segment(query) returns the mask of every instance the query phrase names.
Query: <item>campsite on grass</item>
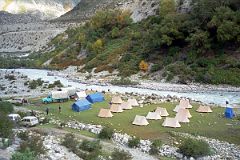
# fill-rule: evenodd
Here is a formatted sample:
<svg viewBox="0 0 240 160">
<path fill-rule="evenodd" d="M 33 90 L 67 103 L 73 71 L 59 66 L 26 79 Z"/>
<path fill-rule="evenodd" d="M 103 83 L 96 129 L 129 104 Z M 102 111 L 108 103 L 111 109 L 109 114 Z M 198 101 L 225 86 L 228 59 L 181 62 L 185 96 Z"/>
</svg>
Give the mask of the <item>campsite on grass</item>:
<svg viewBox="0 0 240 160">
<path fill-rule="evenodd" d="M 107 126 L 121 132 L 136 136 L 145 139 L 156 139 L 160 138 L 163 142 L 169 143 L 167 138 L 171 137 L 171 131 L 189 133 L 193 135 L 199 135 L 211 138 L 215 138 L 237 144 L 240 144 L 239 137 L 240 139 L 239 129 L 240 131 L 240 125 L 236 125 L 237 121 L 233 119 L 229 119 L 225 118 L 225 108 L 219 107 L 204 107 L 194 103 L 190 105 L 189 100 L 184 100 L 179 103 L 166 102 L 157 104 L 148 104 L 141 107 L 136 105 L 136 102 L 134 102 L 135 106 L 130 108 L 127 104 L 127 99 L 121 99 L 120 97 L 114 98 L 115 96 L 108 94 L 102 95 L 104 94 L 90 94 L 91 101 L 103 101 L 94 103 L 89 107 L 87 103 L 85 108 L 79 112 L 74 112 L 72 106 L 77 106 L 79 102 L 72 100 L 63 103 L 41 104 L 39 99 L 34 99 L 32 105 L 27 107 L 28 109 L 42 111 L 44 112 L 45 108 L 49 107 L 49 118 L 53 118 L 59 120 L 64 123 L 68 121 L 75 120 L 84 123 L 98 124 L 100 125 Z M 122 110 L 121 105 L 111 104 L 111 102 L 118 103 L 122 102 L 126 104 L 127 109 Z M 135 121 L 147 126 L 140 126 L 131 124 Z M 161 113 L 161 119 L 157 116 L 152 114 L 156 112 Z M 62 108 L 62 112 L 59 115 L 58 108 L 60 104 Z M 182 109 L 185 104 L 190 109 Z M 176 107 L 180 111 L 175 113 Z M 96 99 L 95 95 L 101 96 Z M 146 119 L 141 119 L 144 117 L 149 117 Z M 173 128 L 166 127 L 171 125 Z M 134 100 L 130 100 L 131 104 Z"/>
</svg>

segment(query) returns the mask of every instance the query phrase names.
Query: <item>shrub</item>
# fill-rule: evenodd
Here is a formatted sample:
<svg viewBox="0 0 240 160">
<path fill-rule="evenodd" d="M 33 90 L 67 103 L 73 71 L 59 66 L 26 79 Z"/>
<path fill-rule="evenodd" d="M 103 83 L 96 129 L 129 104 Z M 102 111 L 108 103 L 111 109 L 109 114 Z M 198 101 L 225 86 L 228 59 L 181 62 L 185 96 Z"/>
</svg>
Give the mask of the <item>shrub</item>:
<svg viewBox="0 0 240 160">
<path fill-rule="evenodd" d="M 75 153 L 76 149 L 76 147 L 78 144 L 78 142 L 76 140 L 74 135 L 70 133 L 68 134 L 66 134 L 62 142 L 62 145 L 68 148 Z"/>
<path fill-rule="evenodd" d="M 155 72 L 161 70 L 163 68 L 163 64 L 161 63 L 159 64 L 155 64 L 152 66 L 150 71 L 153 72 Z"/>
<path fill-rule="evenodd" d="M 127 152 L 123 150 L 121 150 L 115 149 L 114 152 L 112 152 L 111 156 L 113 160 L 131 160 L 132 159 L 131 155 Z"/>
<path fill-rule="evenodd" d="M 40 136 L 38 135 L 36 135 L 32 134 L 34 135 L 29 136 L 31 135 L 28 136 L 27 140 L 26 140 L 22 142 L 21 142 L 19 151 L 22 153 L 23 153 L 28 149 L 33 152 L 35 156 L 37 156 L 41 154 L 44 154 L 45 153 L 45 149 L 43 145 L 43 142 Z"/>
<path fill-rule="evenodd" d="M 8 117 L 6 117 L 8 116 L 2 113 L 0 113 L 0 137 L 3 138 L 11 138 L 13 133 L 12 128 L 13 130 L 13 125 L 12 121 L 10 121 Z"/>
<path fill-rule="evenodd" d="M 5 113 L 3 114 L 8 114 L 13 112 L 14 110 L 13 106 L 10 102 L 6 102 L 2 101 L 4 102 L 0 102 L 0 112 Z"/>
<path fill-rule="evenodd" d="M 159 153 L 159 148 L 160 148 L 162 144 L 161 140 L 153 140 L 155 141 L 151 144 L 151 148 L 149 152 L 151 155 L 155 155 Z"/>
<path fill-rule="evenodd" d="M 29 150 L 31 149 L 26 149 L 23 153 L 19 152 L 17 152 L 12 155 L 11 160 L 35 160 L 36 159 L 34 153 Z"/>
<path fill-rule="evenodd" d="M 92 152 L 99 150 L 101 150 L 102 146 L 101 148 L 100 141 L 99 140 L 93 141 L 83 140 L 79 147 L 81 149 L 85 151 Z"/>
<path fill-rule="evenodd" d="M 102 129 L 98 136 L 100 139 L 111 139 L 113 134 L 113 129 L 108 127 L 106 127 Z"/>
<path fill-rule="evenodd" d="M 139 69 L 145 72 L 148 70 L 148 65 L 149 67 L 148 63 L 147 63 L 143 60 L 142 60 L 139 65 Z"/>
<path fill-rule="evenodd" d="M 140 141 L 140 139 L 138 138 L 131 138 L 133 139 L 129 139 L 128 142 L 128 146 L 131 148 L 137 147 L 139 145 Z"/>
<path fill-rule="evenodd" d="M 205 156 L 210 154 L 210 148 L 207 142 L 199 140 L 187 139 L 180 145 L 179 150 L 179 152 L 185 155 L 185 156 L 197 158 L 198 157 Z"/>
<path fill-rule="evenodd" d="M 13 75 L 5 75 L 5 79 L 8 79 L 9 81 L 16 80 L 16 77 Z"/>
<path fill-rule="evenodd" d="M 28 133 L 29 132 L 19 132 L 18 135 L 19 138 L 24 141 L 27 141 L 29 136 Z"/>
<path fill-rule="evenodd" d="M 137 85 L 138 83 L 139 82 L 132 81 L 128 78 L 124 78 L 122 76 L 120 80 L 115 79 L 110 82 L 111 84 L 116 85 Z"/>
</svg>

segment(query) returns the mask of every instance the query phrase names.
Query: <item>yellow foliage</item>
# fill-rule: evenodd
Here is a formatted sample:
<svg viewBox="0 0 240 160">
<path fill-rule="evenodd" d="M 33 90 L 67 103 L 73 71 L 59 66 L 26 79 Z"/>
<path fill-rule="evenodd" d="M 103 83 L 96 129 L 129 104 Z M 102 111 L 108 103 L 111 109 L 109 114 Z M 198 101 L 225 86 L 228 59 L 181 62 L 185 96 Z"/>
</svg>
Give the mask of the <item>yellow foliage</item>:
<svg viewBox="0 0 240 160">
<path fill-rule="evenodd" d="M 100 39 L 98 39 L 92 46 L 93 51 L 98 54 L 103 48 L 103 41 Z"/>
<path fill-rule="evenodd" d="M 147 63 L 143 60 L 142 60 L 139 65 L 139 69 L 142 71 L 146 72 L 148 69 L 148 65 L 149 67 L 148 63 Z"/>
</svg>

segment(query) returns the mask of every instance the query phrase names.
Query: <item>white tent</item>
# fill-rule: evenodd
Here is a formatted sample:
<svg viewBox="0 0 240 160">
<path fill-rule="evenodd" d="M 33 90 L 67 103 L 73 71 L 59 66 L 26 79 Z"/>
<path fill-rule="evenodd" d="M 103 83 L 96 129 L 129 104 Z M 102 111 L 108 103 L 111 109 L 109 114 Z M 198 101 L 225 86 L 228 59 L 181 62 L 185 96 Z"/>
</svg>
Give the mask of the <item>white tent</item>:
<svg viewBox="0 0 240 160">
<path fill-rule="evenodd" d="M 166 109 L 167 108 L 157 107 L 158 108 L 154 111 L 157 112 L 159 114 L 160 114 L 161 117 L 165 117 L 170 115 L 168 113 Z"/>
<path fill-rule="evenodd" d="M 187 118 L 191 118 L 192 117 L 188 109 L 186 109 L 180 108 L 177 114 L 176 115 L 186 116 Z"/>
<path fill-rule="evenodd" d="M 123 103 L 123 99 L 122 101 L 121 97 L 117 96 L 115 97 L 113 97 L 111 101 L 112 104 L 119 104 Z"/>
<path fill-rule="evenodd" d="M 128 102 L 124 102 L 120 105 L 121 107 L 121 108 L 125 110 L 129 110 L 133 108 L 132 107 L 130 103 Z"/>
<path fill-rule="evenodd" d="M 68 99 L 69 97 L 69 95 L 67 91 L 51 91 L 51 93 L 50 93 L 52 98 L 55 99 Z"/>
<path fill-rule="evenodd" d="M 190 121 L 187 116 L 188 115 L 184 114 L 178 112 L 175 117 L 176 120 L 177 118 L 178 122 L 189 123 Z"/>
<path fill-rule="evenodd" d="M 148 125 L 149 124 L 146 118 L 147 117 L 136 115 L 134 120 L 132 124 L 142 126 Z"/>
<path fill-rule="evenodd" d="M 131 106 L 135 107 L 139 106 L 139 105 L 136 99 L 128 99 L 128 101 L 131 105 Z"/>
<path fill-rule="evenodd" d="M 87 97 L 87 95 L 85 91 L 80 91 L 82 92 L 76 92 L 76 95 L 78 99 L 83 99 Z"/>
<path fill-rule="evenodd" d="M 113 117 L 113 115 L 109 109 L 100 109 L 100 111 L 98 115 L 98 117 L 104 118 L 108 118 Z"/>
<path fill-rule="evenodd" d="M 200 107 L 195 111 L 202 113 L 211 113 L 212 111 L 210 107 L 208 106 L 204 106 L 200 105 Z"/>
<path fill-rule="evenodd" d="M 67 91 L 69 96 L 71 96 L 75 95 L 76 91 L 76 88 L 74 87 L 69 87 L 65 88 L 61 88 L 62 91 Z"/>
<path fill-rule="evenodd" d="M 111 112 L 118 113 L 123 112 L 123 111 L 122 107 L 118 104 L 111 104 L 110 109 Z"/>
<path fill-rule="evenodd" d="M 188 109 L 192 108 L 192 106 L 189 101 L 188 99 L 181 99 L 179 105 L 177 105 L 173 111 L 178 112 L 179 109 L 181 108 Z"/>
<path fill-rule="evenodd" d="M 160 113 L 159 115 L 157 112 L 149 112 L 146 117 L 146 119 L 153 120 L 157 120 L 161 119 Z"/>
<path fill-rule="evenodd" d="M 172 118 L 166 117 L 166 118 L 163 123 L 162 126 L 166 127 L 170 127 L 175 128 L 181 127 L 181 126 L 177 119 L 176 118 Z"/>
</svg>

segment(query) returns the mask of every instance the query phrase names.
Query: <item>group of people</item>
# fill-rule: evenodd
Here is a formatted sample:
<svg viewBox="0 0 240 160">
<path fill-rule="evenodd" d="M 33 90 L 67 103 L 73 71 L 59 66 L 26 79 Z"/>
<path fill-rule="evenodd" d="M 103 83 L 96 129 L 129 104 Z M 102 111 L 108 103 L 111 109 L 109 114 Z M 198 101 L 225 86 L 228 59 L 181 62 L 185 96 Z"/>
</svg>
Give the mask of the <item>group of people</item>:
<svg viewBox="0 0 240 160">
<path fill-rule="evenodd" d="M 49 108 L 47 107 L 45 111 L 46 111 L 46 115 L 50 114 L 49 113 Z M 61 112 L 61 106 L 59 104 L 58 111 L 60 114 Z"/>
</svg>

